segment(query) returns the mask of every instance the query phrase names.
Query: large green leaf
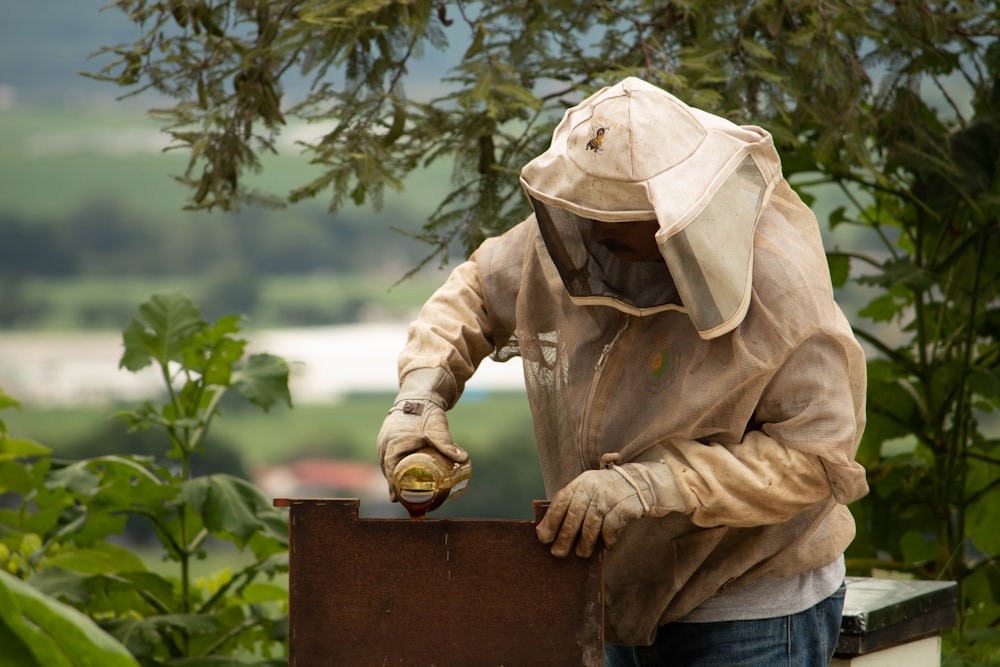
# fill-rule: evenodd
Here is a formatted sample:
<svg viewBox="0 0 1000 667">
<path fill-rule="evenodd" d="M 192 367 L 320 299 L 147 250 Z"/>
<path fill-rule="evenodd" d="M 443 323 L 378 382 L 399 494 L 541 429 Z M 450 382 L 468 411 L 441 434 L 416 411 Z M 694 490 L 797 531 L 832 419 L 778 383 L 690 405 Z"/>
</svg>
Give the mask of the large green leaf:
<svg viewBox="0 0 1000 667">
<path fill-rule="evenodd" d="M 283 566 L 287 567 L 288 531 L 288 516 L 286 512 L 278 511 L 269 506 L 266 511 L 262 511 L 258 516 L 262 523 L 262 529 L 254 534 L 249 541 L 249 547 L 257 558 L 262 560 L 267 559 L 267 565 L 268 573 L 272 573 Z"/>
<path fill-rule="evenodd" d="M 10 491 L 26 494 L 30 491 L 34 481 L 34 476 L 31 471 L 34 466 L 21 460 L 47 456 L 52 450 L 30 439 L 8 437 L 4 423 L 0 420 L 0 494 Z M 19 403 L 7 395 L 0 388 L 0 409 L 7 407 L 20 407 Z"/>
<path fill-rule="evenodd" d="M 119 615 L 125 610 L 131 617 L 154 613 L 160 613 L 178 608 L 177 593 L 173 582 L 161 575 L 146 571 L 88 574 L 68 571 L 57 567 L 48 567 L 29 578 L 30 584 L 43 593 L 87 611 L 92 615 L 108 613 Z"/>
<path fill-rule="evenodd" d="M 196 370 L 202 377 L 205 385 L 229 386 L 233 366 L 242 358 L 246 344 L 244 340 L 234 338 L 229 335 L 240 331 L 238 316 L 226 316 L 221 318 L 213 325 L 204 329 L 191 339 L 191 343 L 185 352 L 184 366 Z"/>
<path fill-rule="evenodd" d="M 150 654 L 162 648 L 164 635 L 180 632 L 189 636 L 212 633 L 217 630 L 218 624 L 212 616 L 203 614 L 162 614 L 142 618 L 128 617 L 118 618 L 105 624 L 109 632 L 136 655 L 141 656 Z"/>
<path fill-rule="evenodd" d="M 101 504 L 116 509 L 128 509 L 134 507 L 150 507 L 155 506 L 173 497 L 177 492 L 150 467 L 154 464 L 147 457 L 103 456 L 76 462 L 52 474 L 47 484 L 49 488 L 58 487 L 67 489 L 83 498 L 98 499 Z"/>
<path fill-rule="evenodd" d="M 63 570 L 57 567 L 46 567 L 28 579 L 29 583 L 35 588 L 44 594 L 80 608 L 89 601 L 90 595 L 86 585 L 91 576 L 79 573 Z"/>
<path fill-rule="evenodd" d="M 903 310 L 912 304 L 913 296 L 907 287 L 901 283 L 895 283 L 884 293 L 874 299 L 867 305 L 857 312 L 861 316 L 871 319 L 876 322 L 888 322 L 900 316 Z"/>
<path fill-rule="evenodd" d="M 12 491 L 22 494 L 27 494 L 33 486 L 34 481 L 29 471 L 22 465 L 14 461 L 4 460 L 0 457 L 0 494 L 10 491 Z"/>
<path fill-rule="evenodd" d="M 182 493 L 184 500 L 202 515 L 206 527 L 215 535 L 232 538 L 241 548 L 254 533 L 264 527 L 257 514 L 269 509 L 268 502 L 258 488 L 246 481 L 230 475 L 217 474 L 209 476 L 195 478 L 185 483 Z"/>
<path fill-rule="evenodd" d="M 51 453 L 51 449 L 32 440 L 28 439 L 14 438 L 4 437 L 0 434 L 0 461 L 21 458 L 26 458 L 46 455 Z"/>
<path fill-rule="evenodd" d="M 80 461 L 55 471 L 50 475 L 44 484 L 50 489 L 63 489 L 84 498 L 92 497 L 99 491 L 101 484 L 100 476 L 88 468 L 87 461 Z"/>
<path fill-rule="evenodd" d="M 833 288 L 840 288 L 845 285 L 849 276 L 850 264 L 850 258 L 846 255 L 842 253 L 828 253 L 827 258 Z"/>
<path fill-rule="evenodd" d="M 142 571 L 146 569 L 142 559 L 124 547 L 104 542 L 97 542 L 87 548 L 65 550 L 47 559 L 45 564 L 62 568 L 66 570 L 83 573 L 110 573 L 119 572 Z"/>
<path fill-rule="evenodd" d="M 0 667 L 42 667 L 30 650 L 23 639 L 15 633 L 13 628 L 9 627 L 4 621 L 2 613 L 0 616 L 0 646 L 2 650 L 0 654 Z M 0 604 L 6 604 L 3 593 L 0 593 Z"/>
<path fill-rule="evenodd" d="M 177 488 L 163 481 L 149 468 L 152 462 L 142 457 L 105 456 L 76 462 L 52 473 L 45 481 L 46 492 L 41 499 L 43 508 L 58 507 L 58 534 L 70 537 L 80 546 L 88 546 L 99 540 L 122 531 L 130 513 L 164 515 L 173 512 L 169 502 L 178 492 Z"/>
<path fill-rule="evenodd" d="M 246 345 L 245 341 L 226 338 L 214 344 L 206 360 L 203 372 L 204 384 L 211 385 L 229 386 L 233 367 L 242 357 Z"/>
<path fill-rule="evenodd" d="M 139 314 L 123 332 L 124 352 L 119 365 L 131 371 L 140 370 L 155 361 L 164 366 L 173 361 L 181 361 L 191 336 L 205 326 L 198 309 L 186 295 L 176 291 L 167 291 L 153 296 L 139 308 Z"/>
<path fill-rule="evenodd" d="M 279 357 L 269 354 L 256 354 L 249 356 L 246 367 L 235 373 L 233 379 L 239 393 L 256 405 L 266 410 L 279 401 L 290 407 L 292 402 L 288 387 L 288 381 L 289 369 L 286 361 Z"/>
<path fill-rule="evenodd" d="M 0 664 L 4 667 L 64 667 L 138 667 L 138 663 L 125 648 L 106 633 L 90 619 L 71 607 L 47 597 L 28 584 L 0 570 L 0 639 L 11 640 L 11 646 L 5 641 L 0 656 Z"/>
<path fill-rule="evenodd" d="M 243 601 L 256 604 L 275 601 L 284 601 L 288 599 L 288 588 L 274 584 L 260 583 L 253 583 L 242 589 L 241 596 Z"/>
</svg>

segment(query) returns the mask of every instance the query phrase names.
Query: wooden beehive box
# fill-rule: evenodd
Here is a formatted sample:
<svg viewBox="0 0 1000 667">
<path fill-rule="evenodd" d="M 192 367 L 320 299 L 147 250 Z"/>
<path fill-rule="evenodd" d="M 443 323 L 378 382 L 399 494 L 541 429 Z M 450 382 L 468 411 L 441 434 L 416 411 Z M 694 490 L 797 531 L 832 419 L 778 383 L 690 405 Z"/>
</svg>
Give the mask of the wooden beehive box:
<svg viewBox="0 0 1000 667">
<path fill-rule="evenodd" d="M 600 551 L 589 559 L 553 557 L 536 538 L 534 521 L 473 519 L 359 519 L 357 499 L 277 499 L 275 505 L 290 508 L 289 631 L 289 667 L 470 667 L 542 665 L 549 667 L 603 666 L 603 565 Z M 537 516 L 544 515 L 544 504 L 536 503 Z"/>
</svg>

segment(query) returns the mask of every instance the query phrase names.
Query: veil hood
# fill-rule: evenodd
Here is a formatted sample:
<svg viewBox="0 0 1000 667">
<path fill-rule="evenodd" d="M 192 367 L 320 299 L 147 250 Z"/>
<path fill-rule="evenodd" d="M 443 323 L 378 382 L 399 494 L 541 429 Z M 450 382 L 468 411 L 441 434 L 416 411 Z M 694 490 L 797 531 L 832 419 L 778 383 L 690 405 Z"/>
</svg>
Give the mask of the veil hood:
<svg viewBox="0 0 1000 667">
<path fill-rule="evenodd" d="M 703 338 L 715 338 L 740 325 L 749 305 L 752 279 L 754 227 L 781 177 L 780 162 L 769 133 L 756 126 L 742 126 L 691 107 L 669 93 L 637 78 L 629 78 L 603 89 L 568 110 L 554 131 L 550 148 L 522 168 L 520 181 L 532 204 L 547 247 L 573 300 L 582 304 L 607 304 L 638 316 L 675 308 L 686 312 Z M 587 220 L 617 223 L 657 219 L 656 241 L 666 266 L 653 267 L 617 261 L 588 238 Z"/>
</svg>

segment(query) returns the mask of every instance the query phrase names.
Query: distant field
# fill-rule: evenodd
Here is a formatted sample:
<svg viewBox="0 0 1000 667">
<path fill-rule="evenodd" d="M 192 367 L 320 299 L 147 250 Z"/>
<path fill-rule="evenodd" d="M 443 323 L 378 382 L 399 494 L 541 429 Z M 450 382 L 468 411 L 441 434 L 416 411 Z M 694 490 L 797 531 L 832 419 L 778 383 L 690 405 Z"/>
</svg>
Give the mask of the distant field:
<svg viewBox="0 0 1000 667">
<path fill-rule="evenodd" d="M 125 209 L 157 219 L 210 214 L 181 211 L 190 192 L 170 176 L 182 174 L 187 165 L 188 153 L 178 150 L 163 152 L 169 140 L 156 123 L 136 107 L 123 105 L 104 108 L 13 108 L 0 110 L 0 209 L 41 217 L 58 217 L 85 203 L 99 200 L 119 202 Z M 280 156 L 262 155 L 263 171 L 246 175 L 248 185 L 269 193 L 282 195 L 318 176 L 318 168 L 309 164 L 293 141 L 315 138 L 321 131 L 302 124 L 286 128 L 279 140 Z M 383 222 L 403 215 L 425 217 L 434 209 L 448 188 L 448 167 L 438 167 L 428 172 L 417 172 L 408 180 L 406 193 L 386 192 L 384 211 L 378 213 L 370 205 L 353 211 L 355 216 L 366 215 Z M 300 206 L 327 207 L 325 197 L 289 208 L 291 212 Z"/>
<path fill-rule="evenodd" d="M 156 125 L 140 108 L 113 105 L 108 108 L 12 108 L 0 110 L 0 212 L 33 220 L 58 222 L 97 202 L 108 203 L 136 218 L 165 224 L 194 217 L 196 223 L 208 225 L 227 213 L 195 213 L 182 210 L 189 192 L 170 177 L 184 170 L 187 158 L 182 152 L 161 152 L 167 141 Z M 259 308 L 254 309 L 252 326 L 267 327 L 294 321 L 339 322 L 356 314 L 362 317 L 396 316 L 413 311 L 445 277 L 433 266 L 415 278 L 396 284 L 413 266 L 381 267 L 379 275 L 305 275 L 286 277 L 259 276 L 261 287 Z M 31 279 L 21 286 L 21 296 L 43 314 L 26 325 L 43 329 L 112 328 L 123 326 L 131 312 L 154 292 L 167 288 L 183 289 L 197 303 L 202 303 L 207 282 L 186 276 L 115 278 L 76 276 L 69 279 Z M 344 210 L 352 219 L 384 229 L 386 244 L 412 243 L 391 228 L 417 229 L 439 201 L 449 182 L 445 167 L 414 175 L 404 193 L 386 192 L 385 206 L 377 212 L 372 205 Z M 264 172 L 249 179 L 252 184 L 273 193 L 283 193 L 305 182 L 317 172 L 291 143 L 294 137 L 309 137 L 319 131 L 290 126 L 283 141 L 283 156 L 266 158 Z M 327 202 L 322 199 L 262 213 L 278 227 L 325 208 Z"/>
<path fill-rule="evenodd" d="M 287 325 L 289 312 L 310 312 L 316 317 L 326 317 L 325 324 L 339 321 L 338 314 L 359 309 L 370 317 L 409 318 L 444 279 L 445 273 L 432 270 L 424 271 L 417 277 L 395 284 L 405 274 L 401 267 L 398 273 L 373 276 L 331 274 L 270 277 L 261 278 L 260 302 L 243 328 L 266 328 Z M 45 312 L 35 327 L 40 329 L 69 331 L 84 328 L 122 329 L 142 303 L 155 293 L 168 289 L 180 289 L 197 304 L 204 304 L 205 282 L 194 277 L 177 276 L 156 278 L 77 277 L 65 279 L 32 279 L 25 284 L 23 296 Z"/>
<path fill-rule="evenodd" d="M 97 200 L 113 200 L 136 212 L 160 215 L 170 209 L 179 209 L 183 200 L 183 188 L 169 178 L 169 174 L 181 172 L 186 164 L 182 155 L 163 155 L 156 144 L 157 132 L 154 125 L 137 110 L 119 110 L 24 108 L 16 107 L 0 112 L 0 204 L 6 209 L 32 216 L 51 217 L 63 215 L 82 203 Z"/>
<path fill-rule="evenodd" d="M 377 433 L 394 397 L 374 394 L 351 396 L 340 402 L 324 405 L 301 405 L 291 409 L 273 408 L 268 414 L 252 409 L 227 411 L 213 423 L 211 433 L 236 447 L 246 464 L 275 463 L 307 456 L 325 456 L 356 460 L 374 460 Z M 498 393 L 488 397 L 468 395 L 448 414 L 454 440 L 472 451 L 484 452 L 506 434 L 530 433 L 530 417 L 525 396 L 517 393 Z M 75 442 L 98 430 L 114 411 L 134 406 L 97 406 L 81 408 L 7 410 L 0 415 L 12 436 L 32 438 L 52 448 L 58 453 L 67 449 Z"/>
</svg>

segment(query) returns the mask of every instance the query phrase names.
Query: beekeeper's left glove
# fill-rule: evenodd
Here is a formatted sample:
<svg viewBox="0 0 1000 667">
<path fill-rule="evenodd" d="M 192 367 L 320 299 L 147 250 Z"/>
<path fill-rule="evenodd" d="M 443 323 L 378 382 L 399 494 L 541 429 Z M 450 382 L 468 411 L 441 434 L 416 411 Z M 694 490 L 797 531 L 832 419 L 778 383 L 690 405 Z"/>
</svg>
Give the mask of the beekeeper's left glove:
<svg viewBox="0 0 1000 667">
<path fill-rule="evenodd" d="M 541 543 L 552 544 L 551 553 L 558 557 L 566 557 L 576 541 L 575 553 L 584 559 L 592 554 L 599 536 L 609 550 L 613 547 L 620 532 L 630 521 L 646 516 L 663 516 L 670 512 L 684 510 L 684 505 L 669 466 L 661 462 L 633 462 L 617 465 L 615 453 L 602 458 L 602 469 L 584 471 L 557 493 L 542 520 L 535 529 Z"/>
<path fill-rule="evenodd" d="M 390 499 L 396 501 L 392 478 L 397 465 L 407 455 L 427 447 L 432 447 L 449 459 L 457 463 L 463 463 L 469 459 L 467 452 L 453 442 L 445 411 L 450 404 L 453 382 L 443 369 L 433 368 L 425 368 L 412 371 L 404 378 L 393 406 L 384 420 L 377 438 L 378 455 L 384 476 L 389 484 Z"/>
</svg>

